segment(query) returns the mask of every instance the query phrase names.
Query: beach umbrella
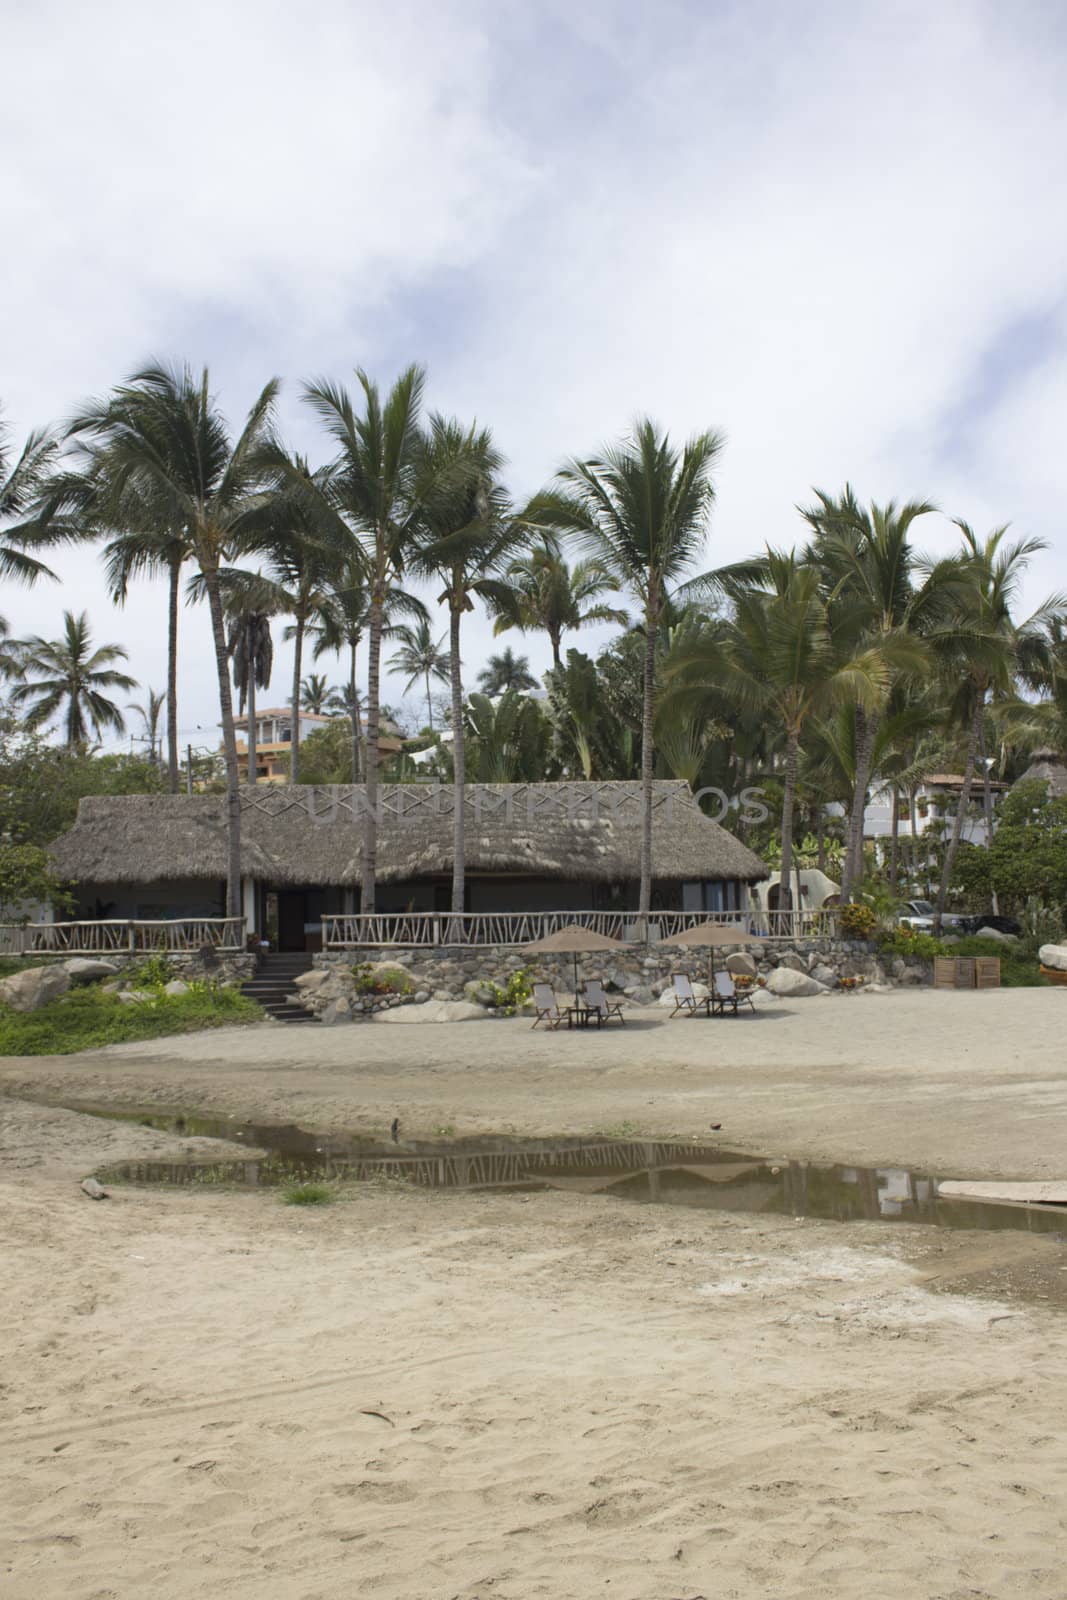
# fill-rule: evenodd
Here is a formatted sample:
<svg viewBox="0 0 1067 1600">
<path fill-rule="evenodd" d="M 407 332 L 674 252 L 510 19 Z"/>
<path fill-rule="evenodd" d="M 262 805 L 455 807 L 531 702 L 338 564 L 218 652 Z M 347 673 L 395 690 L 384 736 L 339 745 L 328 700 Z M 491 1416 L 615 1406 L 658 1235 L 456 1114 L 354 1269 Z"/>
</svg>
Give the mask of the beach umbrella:
<svg viewBox="0 0 1067 1600">
<path fill-rule="evenodd" d="M 744 929 L 714 922 L 706 922 L 692 927 L 680 933 L 659 940 L 658 944 L 683 946 L 690 948 L 706 948 L 709 952 L 709 987 L 714 988 L 714 952 L 716 948 L 751 944 L 760 941 L 760 936 L 753 935 Z"/>
<path fill-rule="evenodd" d="M 526 944 L 521 948 L 530 953 L 571 953 L 574 959 L 574 974 L 575 1006 L 580 1004 L 578 988 L 578 955 L 586 953 L 614 950 L 620 951 L 626 948 L 622 941 L 575 924 L 564 927 L 549 935 Z"/>
</svg>

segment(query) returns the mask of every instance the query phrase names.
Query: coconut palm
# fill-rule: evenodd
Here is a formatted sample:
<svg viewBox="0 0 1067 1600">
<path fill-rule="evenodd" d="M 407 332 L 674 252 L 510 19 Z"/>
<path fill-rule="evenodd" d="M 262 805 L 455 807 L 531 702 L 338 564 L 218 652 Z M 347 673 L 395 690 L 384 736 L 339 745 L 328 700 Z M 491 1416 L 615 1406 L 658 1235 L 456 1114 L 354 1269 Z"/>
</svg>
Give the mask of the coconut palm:
<svg viewBox="0 0 1067 1600">
<path fill-rule="evenodd" d="M 324 715 L 328 704 L 332 703 L 337 691 L 331 688 L 325 675 L 313 673 L 302 680 L 300 686 L 300 706 L 305 712 L 315 715 Z"/>
<path fill-rule="evenodd" d="M 422 472 L 425 454 L 419 421 L 424 381 L 423 370 L 412 365 L 397 380 L 383 402 L 377 385 L 360 369 L 356 374 L 363 409 L 358 413 L 346 389 L 323 380 L 306 385 L 304 396 L 334 441 L 337 451 L 318 491 L 320 504 L 334 515 L 340 536 L 348 535 L 348 565 L 358 570 L 367 593 L 368 682 L 365 775 L 366 801 L 361 880 L 361 906 L 366 913 L 374 910 L 376 888 L 381 652 L 386 605 L 391 591 L 398 585 L 423 508 L 422 496 L 432 487 Z"/>
<path fill-rule="evenodd" d="M 636 422 L 632 435 L 589 460 L 568 462 L 557 476 L 557 490 L 538 497 L 528 511 L 529 520 L 574 538 L 582 550 L 637 599 L 645 632 L 642 722 L 643 829 L 640 880 L 639 917 L 646 919 L 650 907 L 652 874 L 652 790 L 654 755 L 653 718 L 656 683 L 656 643 L 661 614 L 670 589 L 681 581 L 702 549 L 707 520 L 714 498 L 712 472 L 723 448 L 722 436 L 710 431 L 691 438 L 679 452 L 648 418 Z"/>
<path fill-rule="evenodd" d="M 273 644 L 270 626 L 270 614 L 262 610 L 240 607 L 232 614 L 228 639 L 228 647 L 231 655 L 234 687 L 238 690 L 240 711 L 243 715 L 247 703 L 248 714 L 247 757 L 247 782 L 254 784 L 258 782 L 256 709 L 256 690 L 269 687 L 273 663 Z"/>
<path fill-rule="evenodd" d="M 130 581 L 139 576 L 165 576 L 168 590 L 167 621 L 167 685 L 165 693 L 168 752 L 168 787 L 173 794 L 180 791 L 180 765 L 178 745 L 178 701 L 177 680 L 180 584 L 183 566 L 190 555 L 189 545 L 183 536 L 160 532 L 155 526 L 142 530 L 126 529 L 107 544 L 103 552 L 106 578 L 112 600 L 120 606 L 126 603 Z"/>
<path fill-rule="evenodd" d="M 51 499 L 51 491 L 57 479 L 59 446 L 54 434 L 46 430 L 32 431 L 18 456 L 13 455 L 9 444 L 11 432 L 0 416 L 0 577 L 33 585 L 41 577 L 56 578 L 56 574 L 28 551 L 70 536 L 74 530 L 67 521 L 58 516 L 58 500 Z"/>
<path fill-rule="evenodd" d="M 499 597 L 502 573 L 520 541 L 527 537 L 525 530 L 508 518 L 506 496 L 497 479 L 503 461 L 487 429 L 465 428 L 456 421 L 434 415 L 425 448 L 423 514 L 411 555 L 412 569 L 444 584 L 437 602 L 448 607 L 453 781 L 453 852 L 452 911 L 460 915 L 465 909 L 465 746 L 461 644 L 462 619 L 478 597 L 492 602 Z"/>
<path fill-rule="evenodd" d="M 91 488 L 90 517 L 95 528 L 154 530 L 162 537 L 184 540 L 201 577 L 210 612 L 226 766 L 228 851 L 226 907 L 228 917 L 241 914 L 241 805 L 226 630 L 220 573 L 237 552 L 247 553 L 247 528 L 255 523 L 276 490 L 267 473 L 264 457 L 278 385 L 276 379 L 265 385 L 234 440 L 210 390 L 207 368 L 196 378 L 190 368 L 151 364 L 121 385 L 104 401 L 91 404 L 71 424 L 71 434 L 84 451 L 84 480 Z"/>
<path fill-rule="evenodd" d="M 599 622 L 627 625 L 627 612 L 602 602 L 602 595 L 618 593 L 618 582 L 596 561 L 583 561 L 570 568 L 554 543 L 546 540 L 508 565 L 505 584 L 496 607 L 495 634 L 516 626 L 521 631 L 542 630 L 550 637 L 554 669 L 562 665 L 561 643 L 564 632 Z"/>
<path fill-rule="evenodd" d="M 388 665 L 392 671 L 406 675 L 405 694 L 421 679 L 425 687 L 429 730 L 433 733 L 432 681 L 448 682 L 450 678 L 450 657 L 446 646 L 447 634 L 434 641 L 428 618 L 424 618 L 413 626 L 402 624 L 394 628 L 393 635 L 399 642 L 399 647 L 389 659 Z"/>
<path fill-rule="evenodd" d="M 143 737 L 148 747 L 149 759 L 158 766 L 160 759 L 159 725 L 166 702 L 166 695 L 148 688 L 146 692 L 146 699 L 140 703 L 135 702 L 128 705 L 127 709 L 134 711 L 139 715 L 144 731 Z"/>
<path fill-rule="evenodd" d="M 732 616 L 710 623 L 705 635 L 678 654 L 672 666 L 668 702 L 673 699 L 681 716 L 698 710 L 705 697 L 715 697 L 725 689 L 737 705 L 776 719 L 784 738 L 780 906 L 792 907 L 794 809 L 802 744 L 808 723 L 841 702 L 870 706 L 882 694 L 887 670 L 877 650 L 843 660 L 840 642 L 834 638 L 832 609 L 821 591 L 819 572 L 796 555 L 768 549 L 763 585 L 739 584 L 732 590 Z"/>
<path fill-rule="evenodd" d="M 939 933 L 972 789 L 987 705 L 991 694 L 1007 700 L 1014 694 L 1016 678 L 1022 664 L 1040 649 L 1049 629 L 1067 602 L 1062 594 L 1052 595 L 1031 617 L 1017 620 L 1014 614 L 1024 574 L 1032 556 L 1048 546 L 1042 539 L 1028 538 L 1006 545 L 1007 525 L 997 528 L 981 541 L 965 521 L 956 521 L 963 541 L 957 564 L 960 579 L 953 592 L 953 614 L 931 639 L 950 690 L 950 724 L 967 732 L 967 748 L 962 787 L 942 867 L 934 931 Z"/>
<path fill-rule="evenodd" d="M 834 632 L 851 651 L 878 649 L 886 666 L 883 700 L 855 707 L 855 769 L 842 888 L 843 899 L 848 899 L 863 870 L 863 823 L 872 772 L 872 757 L 880 723 L 886 714 L 895 684 L 920 677 L 930 662 L 922 640 L 944 615 L 958 571 L 952 562 L 925 563 L 914 550 L 909 537 L 915 520 L 937 509 L 928 501 L 862 507 L 848 484 L 839 500 L 815 489 L 817 503 L 801 513 L 816 533 L 807 556 L 821 573 L 825 593 L 834 611 Z"/>
<path fill-rule="evenodd" d="M 127 651 L 115 643 L 94 649 L 87 614 L 64 611 L 64 636 L 56 641 L 33 636 L 24 643 L 24 674 L 29 681 L 18 684 L 11 693 L 12 703 L 25 709 L 26 727 L 37 728 L 57 717 L 62 717 L 65 744 L 71 749 L 86 746 L 91 734 L 98 739 L 105 730 L 121 733 L 126 726 L 120 706 L 107 697 L 106 691 L 137 689 L 137 680 L 116 669 L 116 663 L 127 660 Z"/>
<path fill-rule="evenodd" d="M 489 657 L 486 666 L 478 673 L 477 677 L 482 693 L 490 698 L 512 691 L 524 693 L 537 689 L 537 681 L 530 670 L 528 657 L 515 655 L 509 646 L 500 653 Z"/>
</svg>

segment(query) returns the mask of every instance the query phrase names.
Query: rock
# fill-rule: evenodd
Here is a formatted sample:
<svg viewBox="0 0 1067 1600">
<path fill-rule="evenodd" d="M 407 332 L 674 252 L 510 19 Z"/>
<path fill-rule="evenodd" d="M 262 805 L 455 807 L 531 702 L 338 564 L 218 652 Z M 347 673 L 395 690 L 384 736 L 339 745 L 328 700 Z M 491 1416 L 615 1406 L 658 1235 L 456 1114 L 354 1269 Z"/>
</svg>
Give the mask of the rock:
<svg viewBox="0 0 1067 1600">
<path fill-rule="evenodd" d="M 767 990 L 776 996 L 789 998 L 815 996 L 826 992 L 826 988 L 805 972 L 798 971 L 793 967 L 782 964 L 767 980 Z"/>
<path fill-rule="evenodd" d="M 310 993 L 314 993 L 328 983 L 334 975 L 330 969 L 320 968 L 299 974 L 293 979 L 294 987 Z"/>
<path fill-rule="evenodd" d="M 85 984 L 114 976 L 121 970 L 117 965 L 109 961 L 101 959 L 76 957 L 63 962 L 62 966 L 69 976 L 73 985 Z"/>
<path fill-rule="evenodd" d="M 837 979 L 834 970 L 826 964 L 818 964 L 812 969 L 811 976 L 815 981 L 831 989 L 836 986 Z"/>
<path fill-rule="evenodd" d="M 30 968 L 16 974 L 0 983 L 0 1001 L 6 1002 L 15 1012 L 31 1012 L 58 998 L 71 987 L 71 977 L 62 965 Z"/>
<path fill-rule="evenodd" d="M 164 986 L 164 993 L 169 996 L 178 997 L 188 993 L 188 984 L 179 979 L 173 979 Z"/>
<path fill-rule="evenodd" d="M 728 971 L 734 975 L 742 975 L 756 978 L 758 969 L 756 961 L 751 955 L 745 952 L 740 952 L 728 956 L 725 964 Z"/>
<path fill-rule="evenodd" d="M 452 993 L 447 989 L 442 988 L 433 991 L 431 997 L 433 1001 L 444 1002 L 450 1002 L 454 999 Z"/>
<path fill-rule="evenodd" d="M 414 996 L 414 1003 L 421 1005 L 427 1003 L 431 997 L 429 991 L 423 989 L 416 992 Z"/>
<path fill-rule="evenodd" d="M 879 982 L 875 982 L 871 984 L 864 986 L 860 992 L 868 994 L 891 994 L 894 992 L 892 984 Z"/>
<path fill-rule="evenodd" d="M 779 967 L 795 971 L 804 975 L 808 975 L 808 966 L 803 958 L 790 951 L 780 956 Z"/>
<path fill-rule="evenodd" d="M 1038 954 L 1040 963 L 1044 966 L 1059 971 L 1067 971 L 1067 945 L 1047 944 L 1040 947 Z M 7 980 L 11 982 L 15 980 Z"/>
<path fill-rule="evenodd" d="M 110 1197 L 108 1193 L 94 1177 L 87 1177 L 82 1182 L 80 1186 L 83 1192 L 90 1198 L 96 1201 L 106 1200 Z"/>
<path fill-rule="evenodd" d="M 319 1021 L 326 1025 L 333 1025 L 339 1023 L 351 1021 L 352 1012 L 349 1001 L 344 998 L 339 998 L 328 1005 L 322 1012 Z"/>
<path fill-rule="evenodd" d="M 654 996 L 651 988 L 641 985 L 637 985 L 628 991 L 628 997 L 633 1005 L 641 1007 L 649 1006 L 654 1003 Z"/>
<path fill-rule="evenodd" d="M 119 992 L 118 996 L 119 1002 L 130 1004 L 151 1002 L 155 997 L 147 991 L 130 989 Z"/>
<path fill-rule="evenodd" d="M 992 927 L 981 927 L 977 931 L 975 936 L 983 939 L 992 940 L 1003 944 L 1012 945 L 1018 943 L 1017 936 Z"/>
<path fill-rule="evenodd" d="M 903 986 L 918 986 L 926 983 L 926 975 L 922 967 L 916 966 L 905 966 L 897 981 Z"/>
<path fill-rule="evenodd" d="M 463 1022 L 488 1019 L 489 1013 L 483 1006 L 467 1001 L 429 1001 L 423 1005 L 402 1007 L 383 1011 L 376 1016 L 375 1021 L 400 1024 L 415 1023 L 438 1023 Z"/>
<path fill-rule="evenodd" d="M 482 1006 L 489 1006 L 495 1002 L 495 993 L 493 984 L 488 979 L 479 979 L 466 982 L 463 986 L 463 998 L 468 1002 Z"/>
</svg>

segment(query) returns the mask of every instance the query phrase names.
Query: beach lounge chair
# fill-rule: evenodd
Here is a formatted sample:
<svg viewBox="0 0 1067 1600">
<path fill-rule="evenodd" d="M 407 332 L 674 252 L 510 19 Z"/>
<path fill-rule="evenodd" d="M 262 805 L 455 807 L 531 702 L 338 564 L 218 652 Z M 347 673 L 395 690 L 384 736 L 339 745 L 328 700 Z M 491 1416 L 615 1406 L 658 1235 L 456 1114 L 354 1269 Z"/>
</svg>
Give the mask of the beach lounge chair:
<svg viewBox="0 0 1067 1600">
<path fill-rule="evenodd" d="M 715 973 L 715 992 L 712 998 L 712 1003 L 718 1014 L 723 1015 L 726 1007 L 731 1005 L 734 1015 L 738 1014 L 740 1004 L 748 1004 L 751 1010 L 755 1010 L 752 998 L 749 994 L 737 991 L 732 975 L 729 971 L 720 970 Z"/>
<path fill-rule="evenodd" d="M 706 1015 L 710 1015 L 714 997 L 700 998 L 695 995 L 691 979 L 685 974 L 677 973 L 671 975 L 675 1001 L 674 1010 L 669 1014 L 672 1018 L 680 1012 L 694 1017 L 700 1008 L 704 1008 Z"/>
<path fill-rule="evenodd" d="M 625 1026 L 625 1019 L 621 1002 L 609 1000 L 599 980 L 588 980 L 584 985 L 583 992 L 586 1004 L 589 1008 L 600 1012 L 602 1021 L 606 1023 L 615 1017 Z"/>
<path fill-rule="evenodd" d="M 550 983 L 534 982 L 532 997 L 536 1015 L 531 1028 L 535 1028 L 543 1021 L 547 1027 L 553 1030 L 559 1027 L 567 1013 L 560 1009 Z"/>
</svg>

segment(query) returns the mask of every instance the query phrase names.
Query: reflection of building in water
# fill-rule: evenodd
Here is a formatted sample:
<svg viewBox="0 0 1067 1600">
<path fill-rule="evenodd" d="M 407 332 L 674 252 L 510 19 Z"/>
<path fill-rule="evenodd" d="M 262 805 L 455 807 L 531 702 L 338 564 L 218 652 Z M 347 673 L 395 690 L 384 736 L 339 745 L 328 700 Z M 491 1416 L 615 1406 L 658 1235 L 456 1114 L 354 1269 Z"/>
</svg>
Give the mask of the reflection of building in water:
<svg viewBox="0 0 1067 1600">
<path fill-rule="evenodd" d="M 878 1185 L 878 1203 L 881 1214 L 887 1216 L 897 1216 L 901 1214 L 904 1204 L 910 1203 L 913 1199 L 910 1174 L 906 1170 L 898 1169 L 876 1169 Z"/>
</svg>

